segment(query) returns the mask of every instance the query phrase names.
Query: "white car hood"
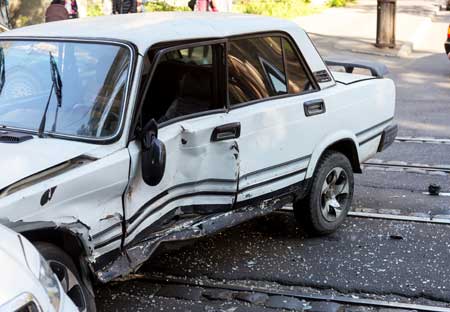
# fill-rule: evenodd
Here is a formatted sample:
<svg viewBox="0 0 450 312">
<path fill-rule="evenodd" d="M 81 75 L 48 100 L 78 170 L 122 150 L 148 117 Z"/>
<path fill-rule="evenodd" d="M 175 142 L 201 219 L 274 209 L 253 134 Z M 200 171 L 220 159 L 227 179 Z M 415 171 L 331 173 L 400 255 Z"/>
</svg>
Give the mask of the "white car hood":
<svg viewBox="0 0 450 312">
<path fill-rule="evenodd" d="M 98 145 L 73 141 L 59 139 L 34 137 L 33 139 L 19 143 L 0 143 L 0 190 L 18 181 L 74 158 L 89 152 L 95 149 Z"/>
</svg>

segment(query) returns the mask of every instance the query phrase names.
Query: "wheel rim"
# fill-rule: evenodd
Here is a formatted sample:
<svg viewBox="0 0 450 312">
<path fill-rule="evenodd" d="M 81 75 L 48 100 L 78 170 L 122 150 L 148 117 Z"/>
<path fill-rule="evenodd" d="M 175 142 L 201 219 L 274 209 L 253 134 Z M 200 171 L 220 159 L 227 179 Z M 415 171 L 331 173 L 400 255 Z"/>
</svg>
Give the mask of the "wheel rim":
<svg viewBox="0 0 450 312">
<path fill-rule="evenodd" d="M 335 167 L 328 172 L 325 179 L 322 187 L 321 196 L 321 212 L 323 217 L 329 222 L 333 222 L 337 220 L 342 214 L 346 206 L 349 195 L 349 180 L 347 174 L 343 168 L 339 167 Z"/>
<path fill-rule="evenodd" d="M 57 277 L 64 291 L 77 307 L 78 307 L 79 311 L 83 312 L 87 311 L 87 308 L 85 296 L 82 290 L 82 286 L 78 279 L 72 271 L 66 266 L 60 262 L 53 260 L 48 261 L 48 262 L 52 270 Z"/>
</svg>

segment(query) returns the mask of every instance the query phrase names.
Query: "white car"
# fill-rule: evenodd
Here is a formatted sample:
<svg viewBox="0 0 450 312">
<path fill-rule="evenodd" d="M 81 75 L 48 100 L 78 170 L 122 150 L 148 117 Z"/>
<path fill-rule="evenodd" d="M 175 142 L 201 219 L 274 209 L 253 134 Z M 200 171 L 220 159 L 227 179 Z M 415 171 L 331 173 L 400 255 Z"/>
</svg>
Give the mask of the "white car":
<svg viewBox="0 0 450 312">
<path fill-rule="evenodd" d="M 0 295 L 0 312 L 74 312 L 78 310 L 65 293 L 63 287 L 60 283 L 48 264 L 42 257 L 32 244 L 19 234 L 3 226 L 0 226 Z"/>
<path fill-rule="evenodd" d="M 329 61 L 329 65 L 345 67 L 346 73 L 331 72 L 305 32 L 290 21 L 247 15 L 190 13 L 135 14 L 58 22 L 17 29 L 0 35 L 0 152 L 1 156 L 0 195 L 0 216 L 9 227 L 21 233 L 31 241 L 48 242 L 49 261 L 57 257 L 72 260 L 62 261 L 82 286 L 82 306 L 94 307 L 90 278 L 106 282 L 135 270 L 147 260 L 160 243 L 204 236 L 283 207 L 286 203 L 293 202 L 296 218 L 313 233 L 324 234 L 336 231 L 350 207 L 354 187 L 353 172 L 361 173 L 360 163 L 392 144 L 398 130 L 394 122 L 395 88 L 393 81 L 382 77 L 387 70 L 382 65 L 360 62 Z M 353 68 L 367 68 L 371 75 L 352 75 Z"/>
</svg>

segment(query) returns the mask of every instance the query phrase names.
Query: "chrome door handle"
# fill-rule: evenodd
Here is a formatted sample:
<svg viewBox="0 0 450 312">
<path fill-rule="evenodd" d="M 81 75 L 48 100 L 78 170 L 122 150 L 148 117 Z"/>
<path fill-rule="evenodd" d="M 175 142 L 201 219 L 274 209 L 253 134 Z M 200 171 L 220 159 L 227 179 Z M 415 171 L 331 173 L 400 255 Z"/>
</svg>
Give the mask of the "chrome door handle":
<svg viewBox="0 0 450 312">
<path fill-rule="evenodd" d="M 314 116 L 316 115 L 325 113 L 326 111 L 325 103 L 323 99 L 314 99 L 316 100 L 312 100 L 305 102 L 304 103 L 304 112 L 307 117 Z"/>
<path fill-rule="evenodd" d="M 232 139 L 239 138 L 240 136 L 241 128 L 241 124 L 238 122 L 234 123 L 232 123 L 219 126 L 214 129 L 211 137 L 211 141 L 214 142 Z"/>
</svg>

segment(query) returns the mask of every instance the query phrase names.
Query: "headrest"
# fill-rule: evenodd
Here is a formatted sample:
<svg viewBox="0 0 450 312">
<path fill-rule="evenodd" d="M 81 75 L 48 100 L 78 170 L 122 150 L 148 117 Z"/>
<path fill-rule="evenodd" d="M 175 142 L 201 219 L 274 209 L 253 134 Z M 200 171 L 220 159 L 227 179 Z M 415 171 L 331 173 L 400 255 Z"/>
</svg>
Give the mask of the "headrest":
<svg viewBox="0 0 450 312">
<path fill-rule="evenodd" d="M 198 99 L 211 100 L 212 89 L 211 76 L 209 70 L 201 69 L 194 69 L 184 75 L 180 83 L 180 97 L 193 97 Z"/>
</svg>

